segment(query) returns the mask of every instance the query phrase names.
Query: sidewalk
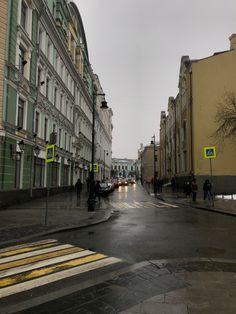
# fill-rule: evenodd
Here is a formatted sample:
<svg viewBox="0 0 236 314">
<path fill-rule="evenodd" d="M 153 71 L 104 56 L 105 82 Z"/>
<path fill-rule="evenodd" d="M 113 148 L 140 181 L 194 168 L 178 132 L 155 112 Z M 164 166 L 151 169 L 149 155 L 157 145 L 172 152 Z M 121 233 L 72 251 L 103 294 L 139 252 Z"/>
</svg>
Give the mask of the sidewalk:
<svg viewBox="0 0 236 314">
<path fill-rule="evenodd" d="M 191 207 L 209 211 L 219 212 L 220 213 L 236 216 L 236 200 L 230 199 L 214 199 L 214 207 L 212 203 L 213 202 L 205 201 L 203 200 L 203 196 L 199 194 L 198 194 L 196 202 L 193 202 L 191 198 L 186 198 L 184 194 L 185 193 L 177 192 L 173 192 L 168 188 L 163 188 L 163 192 L 156 194 L 156 197 L 164 201 L 170 202 L 174 200 L 174 202 L 182 205 L 191 206 Z M 146 191 L 147 190 L 149 194 L 154 196 L 152 188 L 152 186 L 145 186 Z"/>
<path fill-rule="evenodd" d="M 105 198 L 101 198 L 101 202 L 96 201 L 96 207 L 94 212 L 89 212 L 87 208 L 87 199 L 88 197 L 86 192 L 82 192 L 80 198 L 78 198 L 76 192 L 68 192 L 50 196 L 46 215 L 46 198 L 37 199 L 21 204 L 9 207 L 0 211 L 0 245 L 2 246 L 12 244 L 38 236 L 52 234 L 58 231 L 80 228 L 91 225 L 100 223 L 109 219 L 112 213 Z"/>
<path fill-rule="evenodd" d="M 212 204 L 212 201 L 204 200 L 200 198 L 201 196 L 197 197 L 197 198 L 196 202 L 193 202 L 191 198 L 185 198 L 183 194 L 179 193 L 173 193 L 169 192 L 171 193 L 160 193 L 157 197 L 162 199 L 166 201 L 170 201 L 174 199 L 175 202 L 179 204 L 185 205 L 204 210 L 217 212 L 230 215 L 236 216 L 236 200 L 220 199 L 214 199 L 214 204 Z"/>
</svg>

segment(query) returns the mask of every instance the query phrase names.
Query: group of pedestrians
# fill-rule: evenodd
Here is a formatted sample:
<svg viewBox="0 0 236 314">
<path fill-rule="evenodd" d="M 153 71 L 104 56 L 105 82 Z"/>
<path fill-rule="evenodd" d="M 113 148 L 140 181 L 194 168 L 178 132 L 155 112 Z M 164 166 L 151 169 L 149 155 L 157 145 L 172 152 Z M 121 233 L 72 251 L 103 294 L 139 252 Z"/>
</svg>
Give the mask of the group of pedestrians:
<svg viewBox="0 0 236 314">
<path fill-rule="evenodd" d="M 94 188 L 93 186 L 94 193 L 94 195 L 95 201 L 97 197 L 100 203 L 100 181 L 96 181 L 96 184 L 94 181 Z M 80 198 L 82 189 L 83 187 L 83 185 L 79 177 L 75 185 L 75 189 L 77 194 L 77 197 Z M 86 181 L 87 185 L 87 193 L 89 193 L 90 189 L 90 180 L 88 177 Z"/>
<path fill-rule="evenodd" d="M 190 181 L 185 181 L 184 186 L 183 185 L 184 192 L 187 198 L 192 196 L 192 201 L 195 202 L 196 202 L 197 194 L 198 190 L 198 186 L 196 178 L 193 178 L 191 184 Z M 212 200 L 212 186 L 209 180 L 210 179 L 206 179 L 203 184 L 203 196 L 204 200 L 209 199 L 207 200 Z"/>
</svg>

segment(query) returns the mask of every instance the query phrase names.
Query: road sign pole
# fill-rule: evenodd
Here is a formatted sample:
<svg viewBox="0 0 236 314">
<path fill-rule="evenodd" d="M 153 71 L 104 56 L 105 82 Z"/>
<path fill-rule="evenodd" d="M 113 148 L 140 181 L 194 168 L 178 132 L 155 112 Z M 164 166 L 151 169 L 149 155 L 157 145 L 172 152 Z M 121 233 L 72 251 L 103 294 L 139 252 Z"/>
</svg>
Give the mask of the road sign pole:
<svg viewBox="0 0 236 314">
<path fill-rule="evenodd" d="M 46 179 L 47 183 L 46 181 L 47 186 L 46 197 L 46 202 L 45 217 L 45 226 L 47 226 L 47 222 L 48 208 L 49 198 L 50 192 L 49 188 L 50 172 L 50 163 L 48 163 L 47 166 L 47 181 Z"/>
</svg>

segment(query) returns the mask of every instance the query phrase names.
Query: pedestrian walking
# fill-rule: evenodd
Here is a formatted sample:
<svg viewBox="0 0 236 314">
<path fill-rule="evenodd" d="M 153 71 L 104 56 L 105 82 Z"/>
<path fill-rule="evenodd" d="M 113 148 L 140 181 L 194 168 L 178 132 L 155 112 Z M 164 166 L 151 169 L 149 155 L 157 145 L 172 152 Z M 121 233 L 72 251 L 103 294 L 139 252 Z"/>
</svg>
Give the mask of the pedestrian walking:
<svg viewBox="0 0 236 314">
<path fill-rule="evenodd" d="M 172 176 L 171 183 L 172 192 L 175 192 L 176 184 L 175 178 L 173 177 Z"/>
<path fill-rule="evenodd" d="M 86 180 L 87 188 L 87 192 L 91 191 L 90 190 L 90 180 L 89 175 Z"/>
<path fill-rule="evenodd" d="M 195 203 L 196 201 L 197 194 L 198 188 L 198 187 L 197 183 L 196 178 L 194 178 L 191 185 L 192 195 L 192 199 Z"/>
<path fill-rule="evenodd" d="M 204 199 L 205 201 L 207 197 L 209 201 L 210 200 L 212 199 L 212 191 L 211 193 L 212 186 L 209 180 L 210 179 L 206 179 L 203 185 Z"/>
<path fill-rule="evenodd" d="M 94 188 L 95 197 L 95 201 L 98 196 L 98 198 L 100 203 L 100 181 L 97 181 Z"/>
<path fill-rule="evenodd" d="M 187 199 L 189 197 L 190 198 L 192 190 L 191 192 L 191 185 L 189 181 L 185 181 L 184 183 L 183 190 L 184 188 L 184 193 Z"/>
<path fill-rule="evenodd" d="M 77 194 L 77 195 L 79 198 L 81 193 L 82 187 L 82 183 L 79 177 L 75 185 L 75 187 Z"/>
</svg>

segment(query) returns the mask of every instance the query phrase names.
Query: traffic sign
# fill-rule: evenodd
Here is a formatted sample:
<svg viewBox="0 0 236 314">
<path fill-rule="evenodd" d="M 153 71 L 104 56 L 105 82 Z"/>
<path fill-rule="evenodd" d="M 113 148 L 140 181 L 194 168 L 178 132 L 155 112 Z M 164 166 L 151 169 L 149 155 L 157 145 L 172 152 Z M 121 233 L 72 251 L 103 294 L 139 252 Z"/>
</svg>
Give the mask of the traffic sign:
<svg viewBox="0 0 236 314">
<path fill-rule="evenodd" d="M 94 173 L 98 173 L 99 171 L 98 163 L 96 161 L 93 165 L 93 171 Z M 90 164 L 90 172 L 92 172 L 92 164 Z"/>
<path fill-rule="evenodd" d="M 55 148 L 55 144 L 51 145 L 46 145 L 46 163 L 54 162 Z"/>
<path fill-rule="evenodd" d="M 204 158 L 216 158 L 216 150 L 215 146 L 210 146 L 212 147 L 204 147 Z"/>
</svg>

